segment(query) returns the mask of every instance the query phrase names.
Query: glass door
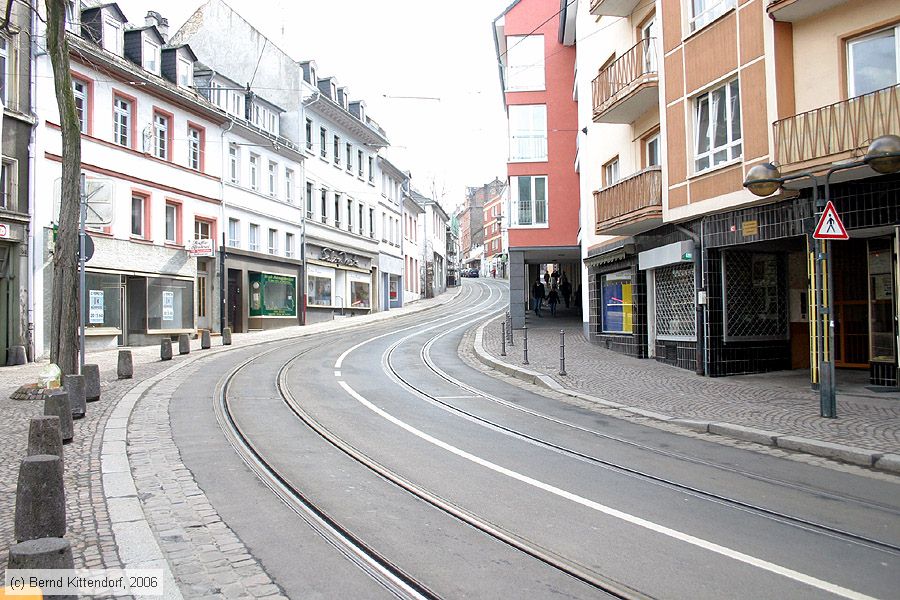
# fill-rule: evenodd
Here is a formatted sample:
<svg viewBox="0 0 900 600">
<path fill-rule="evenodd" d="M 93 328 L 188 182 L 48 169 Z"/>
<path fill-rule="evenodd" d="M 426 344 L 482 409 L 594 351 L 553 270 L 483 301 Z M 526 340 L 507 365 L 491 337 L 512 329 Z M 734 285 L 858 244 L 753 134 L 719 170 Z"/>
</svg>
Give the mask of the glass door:
<svg viewBox="0 0 900 600">
<path fill-rule="evenodd" d="M 896 363 L 897 355 L 895 325 L 895 313 L 897 257 L 894 251 L 894 240 L 890 237 L 869 240 L 868 246 L 870 356 L 872 362 Z"/>
</svg>

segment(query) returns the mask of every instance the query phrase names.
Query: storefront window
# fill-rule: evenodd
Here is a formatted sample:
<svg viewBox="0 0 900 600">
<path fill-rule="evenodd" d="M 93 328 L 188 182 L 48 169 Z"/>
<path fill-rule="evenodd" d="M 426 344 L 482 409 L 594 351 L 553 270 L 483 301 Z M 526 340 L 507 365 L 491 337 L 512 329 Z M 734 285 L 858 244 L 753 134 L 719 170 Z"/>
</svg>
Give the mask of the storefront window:
<svg viewBox="0 0 900 600">
<path fill-rule="evenodd" d="M 694 267 L 692 263 L 687 263 L 660 267 L 654 270 L 656 329 L 656 336 L 661 339 L 696 339 L 696 310 L 694 300 Z"/>
<path fill-rule="evenodd" d="M 723 274 L 725 294 L 724 337 L 725 342 L 734 341 L 782 340 L 788 338 L 788 308 L 786 286 L 784 280 L 784 268 L 779 256 L 775 254 L 729 251 L 722 254 Z"/>
<path fill-rule="evenodd" d="M 147 278 L 147 330 L 169 330 L 194 329 L 194 281 L 165 278 Z"/>
<path fill-rule="evenodd" d="M 894 267 L 892 263 L 891 238 L 869 240 L 868 257 L 870 317 L 870 361 L 894 363 L 896 356 L 896 350 L 894 342 Z"/>
<path fill-rule="evenodd" d="M 632 271 L 625 270 L 601 276 L 602 301 L 601 314 L 603 332 L 614 333 L 633 333 Z"/>
<path fill-rule="evenodd" d="M 350 306 L 354 308 L 370 308 L 370 283 L 367 281 L 350 281 Z"/>
<path fill-rule="evenodd" d="M 87 272 L 85 276 L 86 328 L 110 328 L 121 329 L 122 325 L 121 300 L 121 275 L 102 274 Z"/>
<path fill-rule="evenodd" d="M 272 316 L 285 317 L 296 316 L 296 278 L 290 276 L 250 272 L 248 276 L 251 296 L 249 313 L 251 317 L 256 316 Z"/>
<path fill-rule="evenodd" d="M 308 305 L 332 306 L 332 279 L 327 277 L 308 276 Z"/>
</svg>

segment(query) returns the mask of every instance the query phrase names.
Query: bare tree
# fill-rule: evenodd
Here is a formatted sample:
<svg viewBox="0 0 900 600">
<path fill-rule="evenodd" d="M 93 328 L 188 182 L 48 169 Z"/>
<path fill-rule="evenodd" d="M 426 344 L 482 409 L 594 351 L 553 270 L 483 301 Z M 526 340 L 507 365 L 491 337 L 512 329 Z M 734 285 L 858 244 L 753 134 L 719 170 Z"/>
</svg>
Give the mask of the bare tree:
<svg viewBox="0 0 900 600">
<path fill-rule="evenodd" d="M 50 348 L 50 359 L 66 374 L 78 373 L 78 331 L 80 308 L 78 293 L 79 286 L 78 265 L 81 157 L 80 123 L 76 109 L 70 71 L 69 47 L 66 38 L 66 0 L 44 0 L 46 5 L 47 50 L 51 61 L 62 136 L 62 176 L 60 210 L 57 236 L 54 253 L 54 277 L 53 281 Z"/>
</svg>

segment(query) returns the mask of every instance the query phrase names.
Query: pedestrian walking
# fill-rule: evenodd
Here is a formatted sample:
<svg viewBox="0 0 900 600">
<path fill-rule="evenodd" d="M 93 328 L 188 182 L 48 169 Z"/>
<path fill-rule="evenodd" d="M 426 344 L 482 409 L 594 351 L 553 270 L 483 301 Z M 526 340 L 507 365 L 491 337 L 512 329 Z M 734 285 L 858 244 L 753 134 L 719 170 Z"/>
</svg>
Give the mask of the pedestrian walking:
<svg viewBox="0 0 900 600">
<path fill-rule="evenodd" d="M 556 309 L 559 302 L 559 294 L 556 286 L 554 285 L 549 293 L 547 297 L 548 305 L 550 309 L 551 316 L 556 316 Z"/>
<path fill-rule="evenodd" d="M 550 274 L 548 270 L 545 270 L 545 272 L 543 276 L 544 280 L 544 284 L 549 287 L 550 283 Z"/>
<path fill-rule="evenodd" d="M 533 309 L 536 316 L 542 317 L 541 311 L 541 307 L 545 294 L 545 289 L 540 280 L 536 280 L 532 288 L 531 293 L 533 305 Z"/>
<path fill-rule="evenodd" d="M 572 292 L 572 286 L 565 275 L 564 273 L 562 276 L 562 282 L 560 287 L 560 291 L 565 303 L 566 308 L 570 308 L 570 304 Z"/>
<path fill-rule="evenodd" d="M 554 286 L 559 287 L 560 278 L 561 272 L 556 267 L 552 273 L 551 272 L 552 284 Z"/>
</svg>

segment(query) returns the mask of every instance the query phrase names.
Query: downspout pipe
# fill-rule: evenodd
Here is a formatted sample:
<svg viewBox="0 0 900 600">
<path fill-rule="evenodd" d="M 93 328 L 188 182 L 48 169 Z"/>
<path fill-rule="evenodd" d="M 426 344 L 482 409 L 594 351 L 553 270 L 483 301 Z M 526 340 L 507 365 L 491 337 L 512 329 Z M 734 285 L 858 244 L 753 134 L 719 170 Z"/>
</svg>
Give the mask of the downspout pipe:
<svg viewBox="0 0 900 600">
<path fill-rule="evenodd" d="M 230 119 L 228 127 L 222 130 L 220 137 L 221 170 L 220 173 L 220 210 L 222 226 L 222 244 L 220 250 L 220 263 L 219 276 L 221 305 L 220 308 L 220 333 L 224 333 L 224 331 L 227 326 L 227 302 L 228 300 L 226 290 L 226 233 L 228 224 L 226 219 L 225 206 L 226 208 L 225 189 L 226 161 L 227 155 L 225 141 L 226 134 L 230 132 L 236 122 Z"/>
<path fill-rule="evenodd" d="M 699 301 L 700 292 L 705 292 L 703 285 L 703 264 L 702 257 L 703 253 L 702 236 L 680 225 L 674 224 L 675 229 L 695 242 L 695 250 L 693 254 L 695 281 L 695 329 L 697 338 L 695 362 L 696 366 L 695 373 L 702 376 L 707 374 L 705 344 L 705 301 L 702 305 Z M 701 217 L 701 233 L 703 222 Z"/>
<path fill-rule="evenodd" d="M 35 196 L 34 192 L 35 180 L 36 152 L 35 148 L 37 134 L 38 120 L 36 119 L 31 128 L 28 150 L 28 207 L 27 242 L 28 263 L 27 276 L 27 328 L 25 334 L 26 357 L 27 361 L 32 362 L 36 360 L 34 335 L 35 321 L 35 296 L 34 292 L 35 272 L 39 264 L 36 255 L 35 230 Z M 35 40 L 37 29 L 37 11 L 31 11 L 31 49 L 30 74 L 30 116 L 34 117 L 36 113 L 36 106 L 35 101 L 37 93 L 36 57 L 43 54 Z"/>
</svg>

